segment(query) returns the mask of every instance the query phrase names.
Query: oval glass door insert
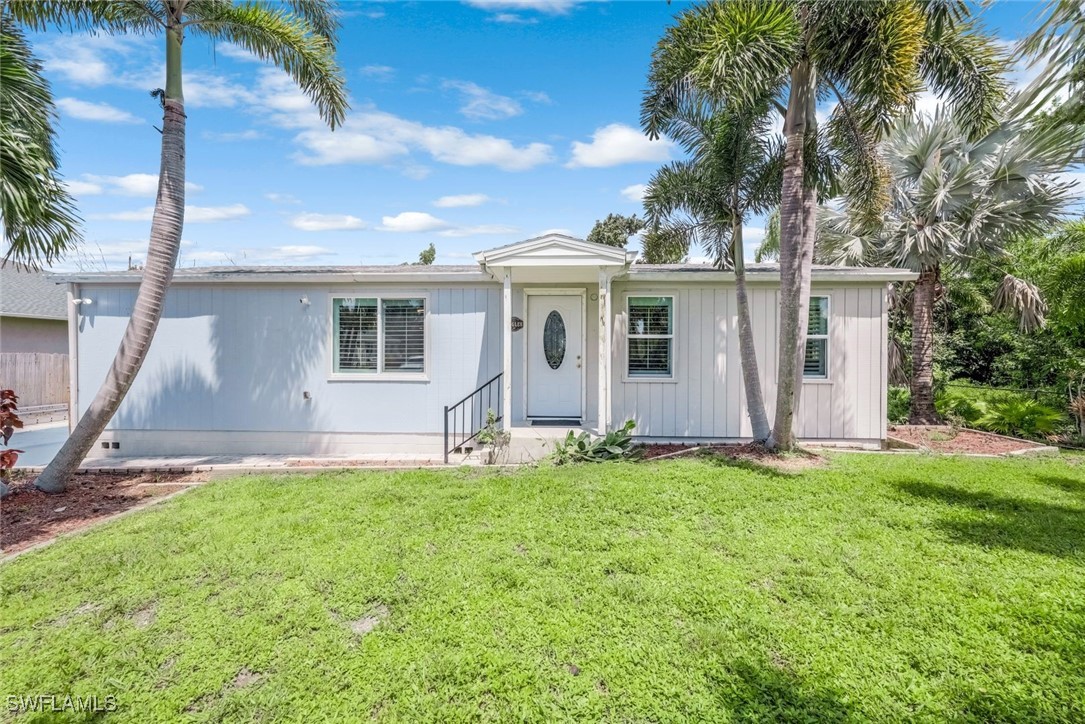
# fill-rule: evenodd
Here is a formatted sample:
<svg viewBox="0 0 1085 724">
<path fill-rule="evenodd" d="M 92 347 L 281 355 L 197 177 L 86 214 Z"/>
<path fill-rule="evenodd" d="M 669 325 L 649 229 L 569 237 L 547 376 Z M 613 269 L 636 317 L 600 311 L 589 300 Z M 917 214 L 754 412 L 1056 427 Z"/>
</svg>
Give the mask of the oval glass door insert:
<svg viewBox="0 0 1085 724">
<path fill-rule="evenodd" d="M 566 349 L 566 329 L 563 318 L 557 310 L 552 310 L 544 323 L 543 334 L 543 349 L 548 365 L 555 370 L 559 368 L 564 358 Z"/>
</svg>

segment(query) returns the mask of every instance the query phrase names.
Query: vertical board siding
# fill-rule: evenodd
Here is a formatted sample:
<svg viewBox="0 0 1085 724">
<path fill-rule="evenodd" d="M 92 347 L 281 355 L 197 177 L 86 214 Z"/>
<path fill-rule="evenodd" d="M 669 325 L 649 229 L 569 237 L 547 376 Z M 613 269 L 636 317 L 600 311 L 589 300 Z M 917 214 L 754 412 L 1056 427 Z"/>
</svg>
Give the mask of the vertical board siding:
<svg viewBox="0 0 1085 724">
<path fill-rule="evenodd" d="M 737 302 L 733 285 L 669 285 L 628 282 L 615 282 L 612 394 L 612 420 L 615 425 L 633 418 L 638 436 L 666 438 L 747 438 L 751 435 L 738 340 Z M 884 287 L 880 285 L 827 287 L 815 285 L 811 294 L 830 297 L 830 347 L 829 376 L 825 381 L 804 381 L 796 410 L 795 423 L 799 436 L 808 439 L 867 440 L 884 438 L 886 334 Z M 675 379 L 671 381 L 644 381 L 627 379 L 625 297 L 631 294 L 673 295 L 675 299 Z M 779 290 L 774 284 L 749 286 L 753 335 L 766 409 L 771 423 L 775 411 L 777 370 L 779 361 L 778 336 Z"/>
<path fill-rule="evenodd" d="M 168 292 L 163 317 L 144 366 L 110 427 L 116 429 L 247 431 L 435 433 L 443 430 L 443 405 L 454 403 L 500 371 L 500 289 L 490 285 L 440 286 L 426 290 L 405 286 L 218 285 L 177 285 Z M 331 380 L 331 296 L 365 296 L 391 293 L 428 296 L 427 380 Z M 80 319 L 79 401 L 85 406 L 93 398 L 111 362 L 134 303 L 135 287 L 87 284 L 84 292 L 96 301 Z M 299 303 L 303 295 L 309 298 L 309 306 Z"/>
</svg>

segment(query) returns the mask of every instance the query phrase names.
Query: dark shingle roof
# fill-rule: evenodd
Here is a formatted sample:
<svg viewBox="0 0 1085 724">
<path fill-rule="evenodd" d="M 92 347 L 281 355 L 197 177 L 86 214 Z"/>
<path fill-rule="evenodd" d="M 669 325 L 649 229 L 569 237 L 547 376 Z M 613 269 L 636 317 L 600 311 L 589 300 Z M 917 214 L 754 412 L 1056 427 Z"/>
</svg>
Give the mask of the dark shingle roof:
<svg viewBox="0 0 1085 724">
<path fill-rule="evenodd" d="M 31 271 L 20 265 L 8 263 L 0 267 L 0 316 L 9 316 L 48 319 L 67 319 L 67 290 L 63 284 L 58 284 L 44 273 Z"/>
</svg>

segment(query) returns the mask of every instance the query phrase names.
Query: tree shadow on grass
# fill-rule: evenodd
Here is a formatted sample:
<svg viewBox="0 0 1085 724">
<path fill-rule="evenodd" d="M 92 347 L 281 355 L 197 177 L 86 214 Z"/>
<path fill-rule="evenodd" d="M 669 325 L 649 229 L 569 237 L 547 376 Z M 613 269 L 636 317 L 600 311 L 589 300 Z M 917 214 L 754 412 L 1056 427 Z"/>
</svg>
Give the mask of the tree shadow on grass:
<svg viewBox="0 0 1085 724">
<path fill-rule="evenodd" d="M 862 718 L 841 698 L 840 694 L 827 688 L 804 681 L 786 668 L 766 663 L 755 665 L 745 661 L 732 667 L 723 704 L 731 711 L 735 721 L 770 721 L 837 722 L 857 721 Z"/>
<path fill-rule="evenodd" d="M 796 473 L 783 471 L 771 465 L 747 458 L 738 458 L 714 452 L 705 452 L 697 457 L 709 464 L 719 467 L 734 468 L 777 479 L 790 479 L 796 477 Z"/>
<path fill-rule="evenodd" d="M 1034 479 L 1041 484 L 1059 489 L 1071 494 L 1081 497 L 1085 497 L 1085 480 L 1071 478 L 1066 476 L 1052 475 L 1033 475 Z"/>
<path fill-rule="evenodd" d="M 957 509 L 938 524 L 955 540 L 985 547 L 1002 547 L 1062 557 L 1076 557 L 1085 552 L 1085 511 L 1079 508 L 963 490 L 952 486 L 914 481 L 897 482 L 899 489 L 915 497 L 939 502 Z"/>
</svg>

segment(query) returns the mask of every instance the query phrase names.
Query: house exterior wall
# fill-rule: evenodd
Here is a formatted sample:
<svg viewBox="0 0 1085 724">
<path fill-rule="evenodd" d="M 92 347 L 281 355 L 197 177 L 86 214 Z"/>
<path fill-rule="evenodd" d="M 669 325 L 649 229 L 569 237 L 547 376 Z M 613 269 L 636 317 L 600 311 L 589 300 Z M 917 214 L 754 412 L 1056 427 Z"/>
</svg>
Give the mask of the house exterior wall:
<svg viewBox="0 0 1085 724">
<path fill-rule="evenodd" d="M 23 317 L 1 316 L 0 321 L 0 352 L 9 353 L 31 353 L 68 354 L 67 322 L 63 320 L 23 318 Z"/>
<path fill-rule="evenodd" d="M 323 284 L 190 283 L 173 285 L 149 356 L 103 440 L 120 442 L 119 455 L 264 453 L 441 452 L 444 406 L 456 402 L 502 371 L 502 286 L 498 283 L 405 283 Z M 732 282 L 657 282 L 623 279 L 612 286 L 611 426 L 633 418 L 639 438 L 736 440 L 750 437 L 739 353 L 735 291 Z M 830 354 L 828 379 L 804 382 L 796 417 L 800 438 L 876 444 L 885 435 L 885 388 L 886 312 L 884 283 L 815 284 L 811 293 L 830 297 Z M 427 375 L 416 381 L 334 379 L 331 370 L 331 298 L 375 296 L 385 294 L 427 297 Z M 94 301 L 80 308 L 77 369 L 79 414 L 90 403 L 110 365 L 135 301 L 135 285 L 82 283 L 80 294 Z M 666 381 L 630 380 L 626 375 L 626 297 L 630 294 L 675 296 L 674 379 Z M 750 298 L 758 359 L 770 420 L 776 397 L 778 287 L 775 283 L 752 284 Z M 525 288 L 576 288 L 585 291 L 585 426 L 593 426 L 598 408 L 599 288 L 594 284 L 513 286 L 513 315 L 525 319 Z M 525 328 L 512 334 L 513 424 L 523 424 Z"/>
<path fill-rule="evenodd" d="M 318 285 L 176 284 L 168 293 L 163 317 L 146 361 L 103 439 L 121 441 L 120 455 L 243 452 L 365 452 L 350 436 L 360 434 L 383 436 L 437 435 L 443 431 L 443 406 L 454 403 L 500 372 L 500 289 L 497 285 Z M 384 294 L 426 296 L 428 313 L 426 376 L 416 381 L 340 380 L 331 375 L 331 297 L 361 297 Z M 136 286 L 83 284 L 81 293 L 94 303 L 83 307 L 79 324 L 78 401 L 82 412 L 93 398 L 112 360 L 134 304 Z M 172 431 L 171 435 L 150 434 L 145 431 Z"/>
<path fill-rule="evenodd" d="M 621 281 L 614 284 L 614 306 L 612 382 L 612 427 L 629 418 L 636 421 L 635 435 L 654 438 L 739 439 L 751 436 L 739 354 L 736 295 L 734 285 L 676 284 Z M 828 379 L 804 381 L 795 418 L 800 439 L 875 442 L 884 439 L 886 414 L 886 314 L 884 285 L 860 284 L 829 286 L 814 284 L 811 294 L 830 298 Z M 674 376 L 670 381 L 627 378 L 626 297 L 630 295 L 672 295 L 674 299 Z M 749 297 L 760 376 L 770 422 L 775 411 L 778 356 L 777 331 L 779 292 L 776 285 L 751 285 Z"/>
</svg>

